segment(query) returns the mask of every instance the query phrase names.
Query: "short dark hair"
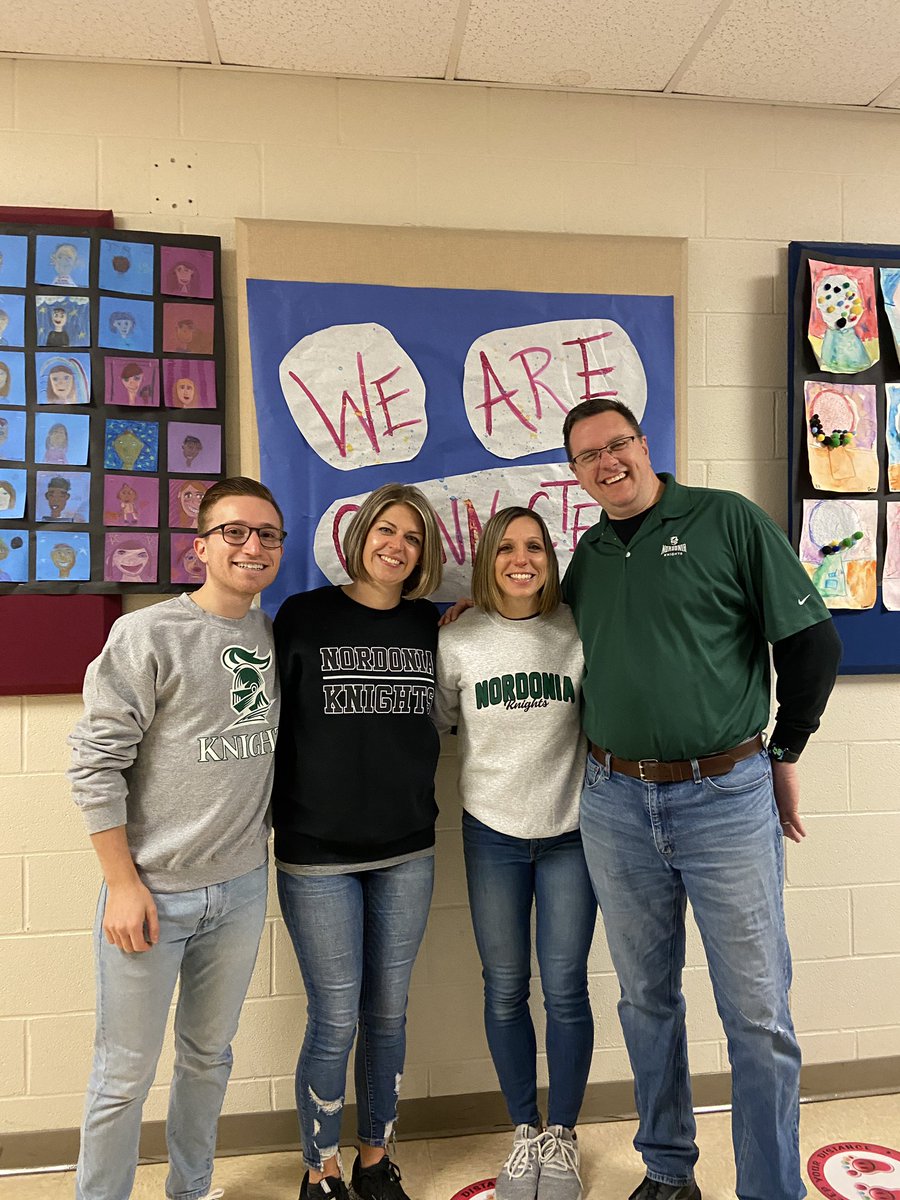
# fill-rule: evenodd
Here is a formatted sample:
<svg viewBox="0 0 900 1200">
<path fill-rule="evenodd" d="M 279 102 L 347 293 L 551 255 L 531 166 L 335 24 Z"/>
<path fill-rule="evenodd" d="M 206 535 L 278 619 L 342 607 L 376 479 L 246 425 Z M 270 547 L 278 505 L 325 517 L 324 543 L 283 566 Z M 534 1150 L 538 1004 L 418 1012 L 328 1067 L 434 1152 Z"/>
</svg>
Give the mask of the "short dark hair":
<svg viewBox="0 0 900 1200">
<path fill-rule="evenodd" d="M 624 418 L 637 436 L 643 438 L 645 434 L 639 422 L 630 408 L 622 402 L 614 399 L 597 397 L 586 400 L 572 408 L 566 416 L 563 427 L 564 442 L 567 458 L 571 461 L 570 437 L 572 428 L 580 421 L 607 412 L 616 412 Z"/>
<path fill-rule="evenodd" d="M 270 489 L 258 481 L 248 477 L 239 476 L 226 478 L 215 483 L 206 491 L 199 507 L 197 528 L 202 532 L 207 522 L 207 517 L 213 506 L 221 500 L 231 497 L 247 497 L 258 498 L 268 502 L 275 510 L 283 528 L 284 520 L 282 512 Z"/>
</svg>

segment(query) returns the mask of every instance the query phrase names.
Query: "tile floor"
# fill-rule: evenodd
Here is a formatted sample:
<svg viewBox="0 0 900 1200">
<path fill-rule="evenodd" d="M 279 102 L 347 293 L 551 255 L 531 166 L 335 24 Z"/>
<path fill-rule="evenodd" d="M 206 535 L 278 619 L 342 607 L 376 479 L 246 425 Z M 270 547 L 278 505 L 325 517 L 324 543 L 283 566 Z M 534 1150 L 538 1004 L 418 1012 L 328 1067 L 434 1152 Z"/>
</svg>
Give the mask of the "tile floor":
<svg viewBox="0 0 900 1200">
<path fill-rule="evenodd" d="M 494 1175 L 509 1146 L 509 1135 L 490 1135 L 399 1143 L 398 1159 L 405 1187 L 412 1200 L 448 1200 L 465 1185 Z M 801 1142 L 804 1164 L 816 1149 L 836 1141 L 860 1141 L 900 1150 L 900 1093 L 894 1095 L 806 1104 L 802 1107 Z M 581 1126 L 579 1130 L 585 1188 L 588 1200 L 624 1200 L 642 1178 L 641 1167 L 631 1145 L 635 1127 L 632 1121 Z M 213 1184 L 226 1189 L 226 1200 L 296 1200 L 300 1175 L 299 1157 L 292 1152 L 218 1159 Z M 712 1112 L 698 1117 L 698 1142 L 702 1153 L 696 1175 L 705 1200 L 734 1200 L 729 1114 Z M 73 1194 L 73 1175 L 69 1173 L 0 1177 L 0 1200 L 61 1200 Z M 134 1200 L 163 1200 L 165 1165 L 140 1166 L 133 1195 Z M 344 1151 L 344 1161 L 349 1170 L 353 1152 Z M 819 1193 L 810 1186 L 811 1197 L 818 1199 Z"/>
</svg>

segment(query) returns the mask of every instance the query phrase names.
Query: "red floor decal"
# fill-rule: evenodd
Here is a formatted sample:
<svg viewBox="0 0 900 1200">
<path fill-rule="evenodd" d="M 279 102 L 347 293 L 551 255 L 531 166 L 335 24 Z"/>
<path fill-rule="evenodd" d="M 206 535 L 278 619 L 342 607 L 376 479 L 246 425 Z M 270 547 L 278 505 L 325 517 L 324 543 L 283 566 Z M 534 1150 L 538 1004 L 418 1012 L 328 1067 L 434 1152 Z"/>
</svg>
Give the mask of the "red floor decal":
<svg viewBox="0 0 900 1200">
<path fill-rule="evenodd" d="M 900 1151 L 873 1144 L 846 1141 L 834 1143 L 817 1150 L 808 1160 L 807 1171 L 810 1179 L 820 1193 L 828 1200 L 900 1200 Z"/>
<path fill-rule="evenodd" d="M 487 1200 L 494 1200 L 494 1194 L 495 1178 L 489 1178 L 470 1184 L 458 1191 L 452 1196 L 450 1200 Z"/>
</svg>

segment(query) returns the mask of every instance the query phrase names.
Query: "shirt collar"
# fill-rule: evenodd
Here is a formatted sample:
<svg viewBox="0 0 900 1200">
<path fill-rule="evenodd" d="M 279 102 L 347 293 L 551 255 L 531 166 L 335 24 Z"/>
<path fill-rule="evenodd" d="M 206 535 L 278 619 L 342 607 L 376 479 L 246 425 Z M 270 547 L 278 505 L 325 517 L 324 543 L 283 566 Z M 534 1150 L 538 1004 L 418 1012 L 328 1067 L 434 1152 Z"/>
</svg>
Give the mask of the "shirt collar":
<svg viewBox="0 0 900 1200">
<path fill-rule="evenodd" d="M 694 508 L 690 489 L 678 483 L 670 473 L 660 471 L 657 476 L 664 485 L 664 491 L 655 506 L 660 521 L 682 517 Z M 610 521 L 608 514 L 604 511 L 598 521 L 584 536 L 589 542 L 595 542 L 601 539 L 609 527 Z"/>
</svg>

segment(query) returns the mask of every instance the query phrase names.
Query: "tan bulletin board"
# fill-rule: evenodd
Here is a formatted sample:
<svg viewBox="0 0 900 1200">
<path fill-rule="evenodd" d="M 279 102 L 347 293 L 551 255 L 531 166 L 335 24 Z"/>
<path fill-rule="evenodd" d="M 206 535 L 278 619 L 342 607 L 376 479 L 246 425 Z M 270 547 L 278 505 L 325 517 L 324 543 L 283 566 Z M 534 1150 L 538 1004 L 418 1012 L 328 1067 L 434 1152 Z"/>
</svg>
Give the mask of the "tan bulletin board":
<svg viewBox="0 0 900 1200">
<path fill-rule="evenodd" d="M 395 286 L 662 296 L 674 297 L 675 340 L 676 456 L 678 476 L 685 477 L 687 456 L 685 431 L 686 391 L 687 249 L 685 239 L 600 236 L 250 220 L 236 221 L 238 294 L 240 397 L 238 424 L 241 471 L 258 476 L 259 452 L 253 396 L 246 283 L 247 278 L 333 283 L 378 284 Z"/>
</svg>

